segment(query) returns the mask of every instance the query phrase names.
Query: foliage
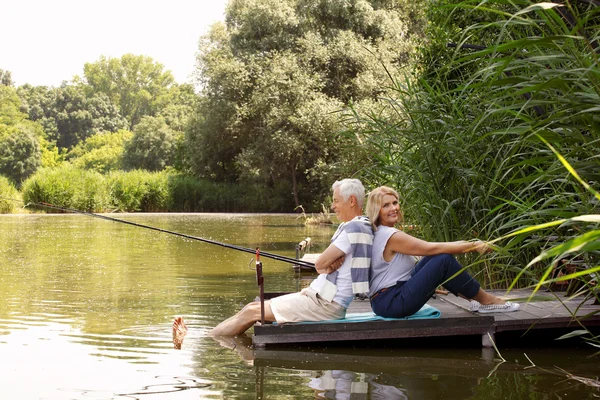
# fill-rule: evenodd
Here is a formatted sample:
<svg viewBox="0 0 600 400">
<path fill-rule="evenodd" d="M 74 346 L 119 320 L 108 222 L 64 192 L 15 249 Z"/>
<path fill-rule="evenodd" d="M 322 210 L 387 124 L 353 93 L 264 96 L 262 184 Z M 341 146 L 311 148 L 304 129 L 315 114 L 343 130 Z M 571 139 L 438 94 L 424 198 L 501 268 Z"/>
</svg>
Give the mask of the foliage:
<svg viewBox="0 0 600 400">
<path fill-rule="evenodd" d="M 16 204 L 14 200 L 20 200 L 20 195 L 18 191 L 10 181 L 6 177 L 0 176 L 0 214 L 6 214 L 11 213 L 15 210 Z"/>
<path fill-rule="evenodd" d="M 186 132 L 192 171 L 198 176 L 224 181 L 256 182 L 270 186 L 288 184 L 296 206 L 311 198 L 322 197 L 335 177 L 353 172 L 347 166 L 353 155 L 341 151 L 343 139 L 337 134 L 340 128 L 338 111 L 344 104 L 374 98 L 385 91 L 386 70 L 382 65 L 397 71 L 408 60 L 423 27 L 416 2 L 369 2 L 361 0 L 327 2 L 316 0 L 236 0 L 229 3 L 226 12 L 226 26 L 217 23 L 201 42 L 197 70 L 203 98 Z M 357 143 L 350 137 L 352 145 Z"/>
<path fill-rule="evenodd" d="M 36 123 L 28 120 L 25 115 L 19 111 L 20 101 L 14 89 L 7 86 L 0 86 L 0 174 L 9 178 L 14 182 L 19 184 L 25 179 L 37 170 L 41 163 L 41 158 L 40 139 L 43 134 L 41 127 Z"/>
<path fill-rule="evenodd" d="M 108 184 L 111 195 L 113 211 L 130 212 L 151 212 L 168 211 L 168 207 L 170 203 L 170 194 L 168 188 L 168 172 L 162 172 L 154 173 L 140 170 L 128 171 L 130 172 L 117 171 L 111 172 L 108 176 Z"/>
<path fill-rule="evenodd" d="M 67 157 L 75 167 L 83 169 L 90 169 L 102 173 L 106 173 L 110 171 L 122 169 L 124 148 L 125 144 L 134 135 L 130 132 L 125 130 L 120 130 L 117 132 L 100 132 L 95 134 L 76 146 L 68 153 Z"/>
<path fill-rule="evenodd" d="M 286 186 L 272 188 L 253 184 L 227 183 L 220 183 L 179 174 L 174 174 L 169 177 L 169 188 L 172 203 L 169 211 L 182 212 L 284 212 L 290 209 L 289 199 L 284 195 L 287 190 Z"/>
<path fill-rule="evenodd" d="M 22 188 L 23 199 L 25 203 L 48 203 L 59 206 L 91 212 L 263 212 L 282 212 L 290 208 L 283 195 L 287 187 L 269 188 L 252 185 L 217 183 L 167 171 L 151 172 L 142 170 L 124 171 L 111 171 L 106 176 L 92 170 L 81 169 L 67 163 L 55 168 L 40 168 L 37 173 L 25 181 Z M 43 211 L 55 211 L 41 207 Z M 1 184 L 0 194 L 4 193 Z"/>
<path fill-rule="evenodd" d="M 500 0 L 485 3 L 441 1 L 434 4 L 427 14 L 432 18 L 430 46 L 421 53 L 422 67 L 418 76 L 410 78 L 393 76 L 394 93 L 364 112 L 358 108 L 347 117 L 351 125 L 349 132 L 368 139 L 373 162 L 365 167 L 364 174 L 371 185 L 386 183 L 399 187 L 406 213 L 429 240 L 452 240 L 475 237 L 492 239 L 527 226 L 541 224 L 554 217 L 568 218 L 597 212 L 598 200 L 570 177 L 553 152 L 542 141 L 548 141 L 581 175 L 583 180 L 594 186 L 600 181 L 600 160 L 598 156 L 600 133 L 597 109 L 600 104 L 598 59 L 593 28 L 598 10 L 550 3 L 536 4 L 524 1 L 508 5 Z M 489 283 L 507 283 L 545 247 L 568 241 L 591 228 L 567 224 L 530 236 L 519 235 L 510 238 L 502 251 L 484 264 L 485 277 Z M 540 276 L 535 269 L 521 275 L 520 284 L 537 283 Z M 574 26 L 564 21 L 560 15 L 567 11 L 573 16 Z M 460 45 L 456 47 L 441 46 L 438 37 Z M 586 255 L 591 266 L 598 256 L 593 252 Z M 459 44 L 476 44 L 481 47 L 464 48 Z M 492 264 L 505 267 L 491 269 Z"/>
<path fill-rule="evenodd" d="M 144 116 L 134 129 L 133 136 L 125 144 L 123 159 L 123 164 L 126 169 L 144 169 L 150 171 L 162 171 L 165 167 L 174 165 L 178 134 L 168 126 L 164 117 L 160 116 L 156 117 Z"/>
<path fill-rule="evenodd" d="M 87 84 L 86 89 L 88 96 L 101 93 L 107 96 L 113 104 L 117 105 L 121 115 L 127 119 L 129 131 L 140 121 L 143 116 L 154 116 L 161 107 L 165 105 L 170 89 L 174 84 L 174 78 L 170 71 L 164 71 L 163 65 L 146 56 L 129 54 L 125 54 L 120 58 L 109 58 L 102 56 L 97 62 L 84 64 L 84 79 Z"/>
<path fill-rule="evenodd" d="M 65 160 L 66 151 L 60 150 L 53 142 L 49 142 L 43 135 L 40 139 L 41 155 L 41 167 L 55 168 L 62 164 Z"/>
<path fill-rule="evenodd" d="M 38 172 L 23 183 L 22 192 L 24 204 L 43 202 L 59 206 L 91 212 L 102 212 L 108 207 L 109 195 L 104 177 L 95 171 L 81 170 L 67 164 L 57 168 L 41 168 Z"/>
<path fill-rule="evenodd" d="M 12 76 L 11 72 L 6 70 L 0 69 L 0 85 L 9 86 L 14 86 L 14 82 L 12 80 Z"/>
<path fill-rule="evenodd" d="M 118 109 L 104 93 L 95 93 L 90 96 L 86 95 L 84 84 L 70 85 L 64 84 L 58 88 L 39 86 L 24 85 L 18 88 L 18 92 L 23 102 L 22 110 L 28 114 L 30 119 L 38 122 L 43 126 L 49 140 L 53 142 L 61 149 L 70 149 L 97 132 L 106 131 L 113 132 L 126 127 L 127 122 L 119 113 Z"/>
</svg>

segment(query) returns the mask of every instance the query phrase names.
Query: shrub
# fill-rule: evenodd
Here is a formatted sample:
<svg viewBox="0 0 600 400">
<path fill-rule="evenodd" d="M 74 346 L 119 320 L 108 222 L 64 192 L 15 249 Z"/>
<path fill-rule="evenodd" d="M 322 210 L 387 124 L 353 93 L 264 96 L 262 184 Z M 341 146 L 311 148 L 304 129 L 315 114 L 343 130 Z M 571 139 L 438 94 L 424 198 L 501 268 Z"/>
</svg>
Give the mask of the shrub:
<svg viewBox="0 0 600 400">
<path fill-rule="evenodd" d="M 0 176 L 0 214 L 6 214 L 14 212 L 16 204 L 12 199 L 16 200 L 20 200 L 20 196 L 17 190 L 13 184 L 4 176 Z"/>
<path fill-rule="evenodd" d="M 207 181 L 184 175 L 172 175 L 169 179 L 169 191 L 171 195 L 171 211 L 190 212 L 289 212 L 295 208 L 290 202 L 289 187 L 267 187 L 263 185 L 257 185 L 250 183 L 219 183 Z"/>
<path fill-rule="evenodd" d="M 161 172 L 150 172 L 142 170 L 136 170 L 127 172 L 121 171 L 114 172 L 108 175 L 108 183 L 112 204 L 117 211 L 132 212 L 148 212 L 169 211 L 170 197 L 168 183 L 168 179 L 169 173 L 165 171 Z"/>
<path fill-rule="evenodd" d="M 52 169 L 46 168 L 40 169 L 37 173 L 25 181 L 22 188 L 24 203 L 38 203 L 43 202 L 62 207 L 72 208 L 83 211 L 92 212 L 100 212 L 106 210 L 108 203 L 108 193 L 106 189 L 105 178 L 97 172 L 78 169 L 68 164 L 57 168 Z"/>
</svg>

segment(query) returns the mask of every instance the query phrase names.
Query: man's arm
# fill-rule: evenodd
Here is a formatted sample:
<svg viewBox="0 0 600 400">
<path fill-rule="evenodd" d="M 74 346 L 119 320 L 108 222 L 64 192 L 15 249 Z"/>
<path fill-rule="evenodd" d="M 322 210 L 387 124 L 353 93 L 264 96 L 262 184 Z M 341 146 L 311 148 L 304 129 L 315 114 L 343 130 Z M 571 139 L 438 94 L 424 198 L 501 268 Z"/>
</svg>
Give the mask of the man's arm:
<svg viewBox="0 0 600 400">
<path fill-rule="evenodd" d="M 345 253 L 337 247 L 332 244 L 316 259 L 315 265 L 316 269 L 319 274 L 327 274 L 333 272 L 339 268 L 342 264 Z M 342 259 L 340 262 L 340 257 Z"/>
</svg>

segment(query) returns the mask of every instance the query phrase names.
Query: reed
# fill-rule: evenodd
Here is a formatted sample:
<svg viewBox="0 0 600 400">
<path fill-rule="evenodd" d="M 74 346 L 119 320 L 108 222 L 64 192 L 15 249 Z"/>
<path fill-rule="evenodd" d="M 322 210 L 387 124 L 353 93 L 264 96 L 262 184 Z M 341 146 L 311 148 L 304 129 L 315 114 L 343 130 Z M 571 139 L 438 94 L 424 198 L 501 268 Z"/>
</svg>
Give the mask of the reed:
<svg viewBox="0 0 600 400">
<path fill-rule="evenodd" d="M 42 168 L 24 182 L 22 188 L 23 200 L 25 204 L 44 202 L 64 207 L 68 207 L 90 212 L 102 212 L 108 207 L 109 199 L 104 178 L 101 174 L 93 171 L 78 169 L 70 165 L 66 164 L 58 168 Z"/>
<path fill-rule="evenodd" d="M 417 225 L 427 240 L 451 240 L 476 238 L 490 240 L 553 220 L 597 213 L 599 203 L 595 196 L 570 175 L 547 142 L 580 174 L 582 180 L 596 187 L 600 181 L 599 139 L 600 135 L 600 74 L 597 45 L 599 8 L 566 2 L 564 7 L 554 3 L 492 1 L 482 3 L 442 1 L 431 3 L 429 13 L 432 38 L 421 55 L 421 68 L 416 76 L 391 77 L 388 95 L 380 101 L 381 111 L 349 114 L 350 129 L 360 130 L 355 133 L 368 138 L 373 162 L 362 172 L 370 185 L 389 184 L 399 188 L 408 222 Z M 489 285 L 507 287 L 518 277 L 518 286 L 537 285 L 547 271 L 545 266 L 537 265 L 522 269 L 546 249 L 564 243 L 595 228 L 567 223 L 545 227 L 530 235 L 514 235 L 506 238 L 497 254 L 478 263 L 479 277 Z M 597 252 L 586 253 L 592 266 L 597 264 Z M 442 39 L 455 47 L 442 45 Z M 570 23 L 563 17 L 568 11 Z"/>
<path fill-rule="evenodd" d="M 129 172 L 119 171 L 110 172 L 107 176 L 108 186 L 111 198 L 111 204 L 113 211 L 126 212 L 158 212 L 169 211 L 169 206 L 171 202 L 168 181 L 168 172 L 150 172 L 142 170 L 127 171 Z"/>
<path fill-rule="evenodd" d="M 18 191 L 15 186 L 11 183 L 9 179 L 3 176 L 0 176 L 0 214 L 9 214 L 14 212 L 16 208 L 17 204 L 14 200 L 20 200 L 20 195 Z"/>
</svg>

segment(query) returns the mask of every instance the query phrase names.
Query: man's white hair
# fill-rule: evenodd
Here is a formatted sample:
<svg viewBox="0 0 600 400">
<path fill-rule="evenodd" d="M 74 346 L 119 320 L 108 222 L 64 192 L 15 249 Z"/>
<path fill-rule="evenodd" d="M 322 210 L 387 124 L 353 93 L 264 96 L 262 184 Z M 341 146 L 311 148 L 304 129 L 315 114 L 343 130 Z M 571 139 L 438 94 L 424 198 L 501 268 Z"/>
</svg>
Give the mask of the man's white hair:
<svg viewBox="0 0 600 400">
<path fill-rule="evenodd" d="M 365 199 L 365 190 L 363 185 L 360 180 L 356 179 L 343 179 L 333 183 L 332 188 L 334 191 L 339 188 L 339 193 L 345 201 L 348 201 L 349 197 L 352 196 L 356 198 L 358 206 L 362 210 Z"/>
</svg>

